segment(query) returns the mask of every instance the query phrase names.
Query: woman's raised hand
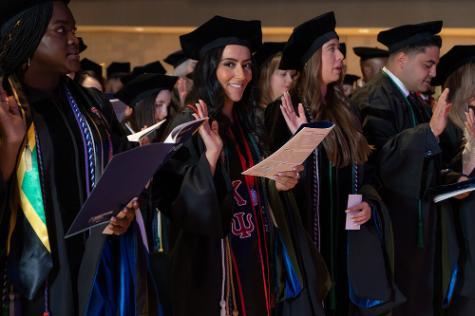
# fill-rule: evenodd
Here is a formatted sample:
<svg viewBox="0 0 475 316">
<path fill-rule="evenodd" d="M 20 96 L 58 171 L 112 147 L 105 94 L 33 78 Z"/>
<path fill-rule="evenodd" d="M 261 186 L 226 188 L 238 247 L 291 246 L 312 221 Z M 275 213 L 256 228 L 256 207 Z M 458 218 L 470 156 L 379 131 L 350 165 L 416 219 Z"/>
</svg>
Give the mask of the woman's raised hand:
<svg viewBox="0 0 475 316">
<path fill-rule="evenodd" d="M 215 169 L 223 148 L 223 143 L 221 138 L 219 134 L 219 126 L 217 121 L 214 121 L 209 124 L 209 121 L 205 121 L 201 126 L 199 130 L 199 134 L 203 141 L 206 147 L 206 156 L 210 166 L 212 174 L 214 175 Z M 202 100 L 198 100 L 200 101 L 195 105 L 195 113 L 192 115 L 197 119 L 204 118 L 208 117 L 208 112 L 206 103 Z"/>
<path fill-rule="evenodd" d="M 291 98 L 290 94 L 286 91 L 281 98 L 282 103 L 280 107 L 282 113 L 286 122 L 288 127 L 292 134 L 294 134 L 302 124 L 308 123 L 304 110 L 303 106 L 300 102 L 297 109 L 299 113 L 295 113 L 295 112 Z"/>
<path fill-rule="evenodd" d="M 22 143 L 26 132 L 26 123 L 21 113 L 19 106 L 13 97 L 8 97 L 5 91 L 0 87 L 0 136 L 5 143 L 18 145 Z"/>
</svg>

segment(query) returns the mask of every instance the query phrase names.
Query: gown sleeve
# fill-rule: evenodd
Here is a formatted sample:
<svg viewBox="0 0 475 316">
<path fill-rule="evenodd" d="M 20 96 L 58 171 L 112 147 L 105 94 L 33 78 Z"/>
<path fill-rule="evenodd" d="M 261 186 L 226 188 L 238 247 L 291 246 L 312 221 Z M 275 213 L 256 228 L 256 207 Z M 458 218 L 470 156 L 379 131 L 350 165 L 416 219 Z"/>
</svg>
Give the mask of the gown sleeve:
<svg viewBox="0 0 475 316">
<path fill-rule="evenodd" d="M 192 138 L 175 151 L 169 159 L 154 176 L 152 187 L 152 203 L 155 205 L 175 223 L 187 232 L 216 237 L 224 236 L 225 232 L 223 228 L 225 223 L 230 221 L 230 216 L 231 205 L 222 169 L 218 165 L 214 177 L 211 173 L 210 167 L 205 154 L 205 147 L 197 133 Z M 177 115 L 169 129 L 183 122 L 192 119 L 191 112 L 185 112 Z"/>
<path fill-rule="evenodd" d="M 374 178 L 374 171 L 377 175 L 378 180 L 386 187 L 408 197 L 419 198 L 425 193 L 428 185 L 433 179 L 429 178 L 427 171 L 435 170 L 428 165 L 435 163 L 433 158 L 442 152 L 437 139 L 432 132 L 428 123 L 423 123 L 411 128 L 402 129 L 396 115 L 392 109 L 397 107 L 397 104 L 391 104 L 393 99 L 381 93 L 374 95 L 362 109 L 366 114 L 363 124 L 364 133 L 369 143 L 375 147 L 375 152 L 368 162 L 367 173 L 369 177 Z"/>
</svg>

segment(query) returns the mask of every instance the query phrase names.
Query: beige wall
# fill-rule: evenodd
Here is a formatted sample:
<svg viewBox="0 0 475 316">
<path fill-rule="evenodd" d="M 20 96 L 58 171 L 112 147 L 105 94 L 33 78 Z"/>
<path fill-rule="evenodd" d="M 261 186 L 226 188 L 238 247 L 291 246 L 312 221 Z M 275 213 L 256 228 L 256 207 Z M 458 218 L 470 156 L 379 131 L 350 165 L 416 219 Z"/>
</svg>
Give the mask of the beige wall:
<svg viewBox="0 0 475 316">
<path fill-rule="evenodd" d="M 81 26 L 78 34 L 83 37 L 89 48 L 82 55 L 98 62 L 107 64 L 113 61 L 130 61 L 133 66 L 157 60 L 161 60 L 171 52 L 180 48 L 178 36 L 192 29 L 188 27 L 150 27 L 136 28 L 130 27 L 118 28 Z M 348 73 L 359 74 L 359 60 L 353 53 L 350 47 L 359 46 L 383 46 L 376 42 L 376 35 L 379 29 L 373 28 L 368 29 L 354 28 L 339 28 L 340 40 L 347 43 L 347 57 Z M 456 44 L 475 44 L 475 29 L 445 29 L 442 35 L 443 39 L 442 53 L 446 51 Z M 291 28 L 267 28 L 263 29 L 265 41 L 285 41 L 291 32 Z"/>
<path fill-rule="evenodd" d="M 79 23 L 85 25 L 121 25 L 170 26 L 188 26 L 197 25 L 217 14 L 244 19 L 258 19 L 262 21 L 264 26 L 293 26 L 328 11 L 335 11 L 337 19 L 338 26 L 351 27 L 383 27 L 428 20 L 443 19 L 448 27 L 475 27 L 473 23 L 473 14 L 475 10 L 475 1 L 471 0 L 72 0 L 70 5 Z"/>
<path fill-rule="evenodd" d="M 475 44 L 475 24 L 472 16 L 475 11 L 475 0 L 294 0 L 72 0 L 70 6 L 80 26 L 79 33 L 85 40 L 89 47 L 83 55 L 99 62 L 108 63 L 113 60 L 120 61 L 128 60 L 137 65 L 163 58 L 169 53 L 179 48 L 178 36 L 191 30 L 192 26 L 198 25 L 217 14 L 242 19 L 260 19 L 264 27 L 264 40 L 286 40 L 293 26 L 327 11 L 335 11 L 341 40 L 346 42 L 348 47 L 347 63 L 349 73 L 359 74 L 359 62 L 350 48 L 354 46 L 375 46 L 379 44 L 374 40 L 379 29 L 408 23 L 414 23 L 431 20 L 442 19 L 446 27 L 443 37 L 444 41 L 443 52 L 455 44 Z"/>
</svg>

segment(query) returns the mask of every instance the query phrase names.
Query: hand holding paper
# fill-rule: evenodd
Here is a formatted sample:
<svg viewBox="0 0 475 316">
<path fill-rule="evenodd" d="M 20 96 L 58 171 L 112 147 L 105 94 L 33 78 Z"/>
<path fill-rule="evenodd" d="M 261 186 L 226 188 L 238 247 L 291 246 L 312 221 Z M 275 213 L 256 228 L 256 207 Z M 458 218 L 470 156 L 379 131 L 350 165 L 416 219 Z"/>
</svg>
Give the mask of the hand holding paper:
<svg viewBox="0 0 475 316">
<path fill-rule="evenodd" d="M 106 167 L 99 181 L 94 188 L 91 194 L 84 203 L 81 208 L 66 234 L 66 238 L 70 237 L 96 226 L 101 225 L 110 220 L 115 214 L 119 214 L 126 204 L 130 204 L 131 199 L 139 195 L 156 171 L 181 144 L 189 139 L 197 130 L 206 119 L 200 119 L 181 124 L 171 131 L 170 143 L 155 143 L 135 148 L 115 155 Z M 133 217 L 129 218 L 130 213 L 126 211 L 126 214 L 120 215 L 118 220 L 127 218 L 124 224 L 129 225 Z M 122 228 L 124 228 L 123 222 L 119 221 Z M 123 232 L 120 228 L 118 233 Z M 120 185 L 126 183 L 128 185 Z"/>
<path fill-rule="evenodd" d="M 475 190 L 475 178 L 469 178 L 464 181 L 459 181 L 459 182 L 446 185 L 441 185 L 436 187 L 430 188 L 431 193 L 434 195 L 433 202 L 438 203 L 447 199 L 466 193 L 468 193 Z M 462 180 L 464 179 L 459 179 Z"/>
<path fill-rule="evenodd" d="M 345 230 L 360 230 L 360 226 L 368 221 L 371 217 L 371 208 L 367 202 L 363 202 L 361 194 L 350 194 L 348 197 L 348 201 L 346 214 L 347 212 Z"/>
<path fill-rule="evenodd" d="M 304 127 L 279 149 L 267 158 L 242 173 L 243 175 L 247 175 L 265 177 L 274 180 L 274 176 L 279 173 L 284 172 L 294 171 L 297 166 L 302 165 L 305 161 L 332 129 L 334 126 L 330 121 L 322 121 L 304 125 Z"/>
<path fill-rule="evenodd" d="M 103 231 L 103 234 L 110 235 L 115 235 L 119 236 L 125 233 L 129 229 L 130 225 L 135 217 L 135 212 L 139 209 L 138 198 L 133 198 L 116 216 L 112 216 L 109 223 Z"/>
<path fill-rule="evenodd" d="M 287 191 L 292 189 L 296 186 L 300 179 L 300 174 L 304 169 L 305 168 L 301 165 L 300 165 L 296 167 L 294 171 L 283 172 L 278 174 L 274 176 L 276 188 L 279 191 Z"/>
</svg>

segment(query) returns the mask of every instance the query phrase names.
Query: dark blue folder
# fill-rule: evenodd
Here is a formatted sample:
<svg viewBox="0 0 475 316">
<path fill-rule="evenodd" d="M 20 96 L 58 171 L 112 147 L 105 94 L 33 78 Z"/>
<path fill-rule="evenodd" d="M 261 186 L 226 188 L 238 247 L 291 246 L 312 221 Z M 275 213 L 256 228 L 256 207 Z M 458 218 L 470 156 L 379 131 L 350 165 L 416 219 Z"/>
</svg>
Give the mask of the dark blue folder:
<svg viewBox="0 0 475 316">
<path fill-rule="evenodd" d="M 138 147 L 116 155 L 113 158 L 106 167 L 104 173 L 77 215 L 65 236 L 67 238 L 109 221 L 111 217 L 124 208 L 131 199 L 138 196 L 143 190 L 148 181 L 152 178 L 154 174 L 172 152 L 175 144 L 154 143 L 149 145 Z"/>
</svg>

